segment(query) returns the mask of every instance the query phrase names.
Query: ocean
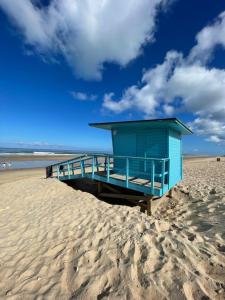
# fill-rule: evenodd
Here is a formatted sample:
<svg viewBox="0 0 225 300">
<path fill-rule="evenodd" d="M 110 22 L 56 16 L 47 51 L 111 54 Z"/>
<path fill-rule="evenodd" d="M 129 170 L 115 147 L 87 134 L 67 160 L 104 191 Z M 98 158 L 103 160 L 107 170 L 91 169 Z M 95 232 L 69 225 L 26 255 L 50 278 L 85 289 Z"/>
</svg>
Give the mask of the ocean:
<svg viewBox="0 0 225 300">
<path fill-rule="evenodd" d="M 0 170 L 7 169 L 16 169 L 37 168 L 41 168 L 59 162 L 59 160 L 47 160 L 43 157 L 55 155 L 54 156 L 68 155 L 76 157 L 82 153 L 103 153 L 103 151 L 72 150 L 58 149 L 48 149 L 26 148 L 5 148 L 1 147 L 0 150 Z M 21 156 L 26 156 L 27 154 L 27 159 L 22 158 L 24 159 L 22 161 L 10 159 L 10 157 Z M 30 156 L 32 155 L 41 157 L 40 158 L 40 159 L 31 160 Z M 109 153 L 111 152 L 110 150 Z M 66 161 L 66 156 L 65 159 Z"/>
<path fill-rule="evenodd" d="M 75 150 L 53 149 L 46 149 L 28 148 L 6 148 L 0 147 L 0 156 L 5 155 L 24 155 L 28 154 L 41 155 L 48 155 L 67 154 L 76 154 L 82 152 L 80 151 Z"/>
<path fill-rule="evenodd" d="M 72 155 L 77 156 L 78 152 L 73 150 L 51 149 L 19 148 L 0 148 L 0 170 L 7 169 L 16 169 L 37 168 L 41 168 L 58 162 L 58 160 L 48 160 L 44 159 L 44 156 L 53 155 L 57 156 L 58 155 Z M 26 161 L 26 159 L 22 161 L 15 160 L 11 160 L 10 157 L 16 156 L 20 156 L 21 155 L 25 156 L 27 155 L 28 157 Z M 30 158 L 31 155 L 40 156 L 40 159 L 32 160 Z"/>
</svg>

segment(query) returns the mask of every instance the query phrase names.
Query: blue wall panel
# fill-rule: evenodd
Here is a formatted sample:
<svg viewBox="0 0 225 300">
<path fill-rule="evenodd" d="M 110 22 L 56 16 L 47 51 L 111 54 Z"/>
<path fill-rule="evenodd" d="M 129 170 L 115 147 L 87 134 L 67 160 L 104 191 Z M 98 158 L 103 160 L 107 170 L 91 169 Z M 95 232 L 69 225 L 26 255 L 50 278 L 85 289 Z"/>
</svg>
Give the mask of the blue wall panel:
<svg viewBox="0 0 225 300">
<path fill-rule="evenodd" d="M 181 154 L 181 134 L 173 130 L 169 130 L 169 149 L 170 167 L 169 186 L 171 187 L 181 180 L 182 178 L 182 173 Z"/>
<path fill-rule="evenodd" d="M 113 151 L 114 155 L 119 156 L 136 156 L 136 135 L 130 132 L 123 131 L 119 130 L 115 130 L 112 132 L 113 144 Z M 126 160 L 122 158 L 118 158 L 114 159 L 114 169 L 116 169 L 120 174 L 119 170 L 125 170 L 126 168 Z M 131 164 L 130 167 L 131 169 Z"/>
<path fill-rule="evenodd" d="M 181 134 L 172 129 L 161 128 L 147 129 L 149 130 L 137 128 L 132 130 L 122 129 L 113 130 L 112 134 L 113 142 L 113 151 L 115 156 L 125 156 L 157 158 L 170 158 L 169 183 L 169 187 L 173 186 L 182 179 L 181 146 Z M 129 159 L 129 176 L 144 177 L 143 173 L 150 174 L 151 167 L 150 162 L 145 163 L 141 160 Z M 114 160 L 114 167 L 116 171 L 121 170 L 121 173 L 124 173 L 126 169 L 126 160 L 122 158 L 118 158 Z M 155 161 L 155 172 L 159 174 L 161 173 L 161 166 L 160 162 Z M 160 181 L 160 178 L 155 177 L 156 181 Z M 166 164 L 166 171 L 168 171 L 168 164 Z M 166 182 L 169 180 L 166 176 Z"/>
<path fill-rule="evenodd" d="M 149 130 L 143 129 L 141 130 L 137 128 L 135 131 L 133 128 L 132 133 L 130 130 L 114 129 L 112 132 L 113 145 L 113 149 L 114 155 L 119 156 L 148 157 L 151 158 L 168 158 L 168 130 L 164 128 L 148 129 Z M 130 159 L 129 164 L 130 176 L 143 177 L 143 173 L 147 173 L 150 174 L 151 163 L 150 161 L 145 163 L 144 160 Z M 114 161 L 114 168 L 118 172 L 119 169 L 124 170 L 126 167 L 126 162 L 121 158 L 116 158 Z M 155 169 L 156 173 L 160 173 L 161 169 L 161 165 L 155 161 Z"/>
</svg>

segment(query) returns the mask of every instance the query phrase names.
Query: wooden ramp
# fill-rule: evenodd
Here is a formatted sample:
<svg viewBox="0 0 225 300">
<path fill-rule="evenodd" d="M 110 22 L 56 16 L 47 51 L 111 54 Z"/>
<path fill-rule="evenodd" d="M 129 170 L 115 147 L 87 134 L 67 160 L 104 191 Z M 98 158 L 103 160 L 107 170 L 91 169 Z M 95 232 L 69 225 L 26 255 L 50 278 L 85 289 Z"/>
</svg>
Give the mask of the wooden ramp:
<svg viewBox="0 0 225 300">
<path fill-rule="evenodd" d="M 101 182 L 137 191 L 149 196 L 161 196 L 169 190 L 169 159 L 165 158 L 160 159 L 156 158 L 121 156 L 117 156 L 106 154 L 92 154 L 84 154 L 71 160 L 55 164 L 47 167 L 46 170 L 46 177 L 54 177 L 63 181 L 81 178 L 87 178 Z"/>
</svg>

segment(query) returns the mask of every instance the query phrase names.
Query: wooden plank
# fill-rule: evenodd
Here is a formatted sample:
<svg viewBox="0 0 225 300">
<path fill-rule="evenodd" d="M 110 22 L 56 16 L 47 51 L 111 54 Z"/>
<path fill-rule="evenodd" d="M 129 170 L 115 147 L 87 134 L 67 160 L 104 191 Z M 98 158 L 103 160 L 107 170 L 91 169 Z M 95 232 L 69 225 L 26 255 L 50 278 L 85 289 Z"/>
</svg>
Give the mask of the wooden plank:
<svg viewBox="0 0 225 300">
<path fill-rule="evenodd" d="M 98 181 L 97 185 L 98 189 L 98 196 L 102 191 L 102 182 Z"/>
<path fill-rule="evenodd" d="M 119 199 L 132 200 L 137 200 L 135 201 L 146 200 L 150 198 L 145 196 L 139 195 L 141 196 L 135 195 L 122 194 L 120 193 L 121 194 L 107 193 L 101 193 L 98 195 L 102 197 L 115 198 Z"/>
<path fill-rule="evenodd" d="M 126 200 L 141 208 L 141 212 L 145 213 L 144 212 L 146 211 L 147 207 L 146 199 L 141 199 L 142 196 L 137 196 L 137 198 L 136 199 L 135 195 L 129 195 L 119 194 L 115 194 L 101 193 L 99 196 L 105 197 L 118 199 L 125 200 Z M 145 195 L 144 197 L 146 198 Z"/>
</svg>

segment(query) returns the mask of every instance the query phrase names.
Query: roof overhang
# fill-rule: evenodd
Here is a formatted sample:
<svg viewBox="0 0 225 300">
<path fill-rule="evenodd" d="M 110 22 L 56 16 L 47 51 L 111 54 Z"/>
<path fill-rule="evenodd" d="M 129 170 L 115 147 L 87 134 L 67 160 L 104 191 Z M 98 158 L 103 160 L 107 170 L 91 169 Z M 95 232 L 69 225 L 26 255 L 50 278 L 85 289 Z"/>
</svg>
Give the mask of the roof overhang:
<svg viewBox="0 0 225 300">
<path fill-rule="evenodd" d="M 191 134 L 193 133 L 191 129 L 186 126 L 183 122 L 176 118 L 167 118 L 163 119 L 155 119 L 147 120 L 127 121 L 114 122 L 100 123 L 91 123 L 89 124 L 90 126 L 107 130 L 120 129 L 144 129 L 163 128 L 171 128 L 179 132 L 184 135 Z"/>
</svg>

